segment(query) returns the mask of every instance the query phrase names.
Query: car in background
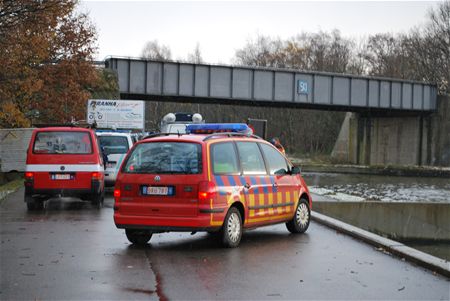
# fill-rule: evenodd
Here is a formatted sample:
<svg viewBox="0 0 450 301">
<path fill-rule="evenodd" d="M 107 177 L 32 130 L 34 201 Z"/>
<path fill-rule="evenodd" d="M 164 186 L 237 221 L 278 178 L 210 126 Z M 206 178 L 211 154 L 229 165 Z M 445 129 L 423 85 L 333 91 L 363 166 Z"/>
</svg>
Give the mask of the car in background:
<svg viewBox="0 0 450 301">
<path fill-rule="evenodd" d="M 104 164 L 95 132 L 91 129 L 76 127 L 45 127 L 34 130 L 28 147 L 25 171 L 25 200 L 28 210 L 43 210 L 45 201 L 53 197 L 77 197 L 90 202 L 97 207 L 102 207 L 104 196 Z"/>
<path fill-rule="evenodd" d="M 102 151 L 107 159 L 105 163 L 106 164 L 105 175 L 105 186 L 114 186 L 118 170 L 119 169 L 123 159 L 128 151 L 137 140 L 135 135 L 127 131 L 101 130 L 97 130 L 96 133 Z"/>
<path fill-rule="evenodd" d="M 114 191 L 114 220 L 117 227 L 123 229 L 129 241 L 135 244 L 147 244 L 154 233 L 174 231 L 205 231 L 220 235 L 223 245 L 227 247 L 235 247 L 239 245 L 243 230 L 278 223 L 286 223 L 287 229 L 293 233 L 304 233 L 309 225 L 312 200 L 299 168 L 294 166 L 280 151 L 267 141 L 251 134 L 246 124 L 190 124 L 186 128 L 188 134 L 158 135 L 139 141 L 127 155 L 118 174 Z"/>
<path fill-rule="evenodd" d="M 162 133 L 168 133 L 185 134 L 187 125 L 192 124 L 196 124 L 205 123 L 205 122 L 201 114 L 197 113 L 192 114 L 190 113 L 184 113 L 179 112 L 175 113 L 169 113 L 164 116 L 161 121 L 159 131 Z"/>
</svg>

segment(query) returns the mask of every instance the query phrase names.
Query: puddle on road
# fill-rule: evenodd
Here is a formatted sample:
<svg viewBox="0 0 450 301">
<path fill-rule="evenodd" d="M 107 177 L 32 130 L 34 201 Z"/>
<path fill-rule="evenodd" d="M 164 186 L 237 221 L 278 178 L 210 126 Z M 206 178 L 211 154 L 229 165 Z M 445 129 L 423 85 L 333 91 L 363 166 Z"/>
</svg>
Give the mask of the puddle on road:
<svg viewBox="0 0 450 301">
<path fill-rule="evenodd" d="M 329 196 L 342 201 L 376 201 L 399 202 L 403 201 L 412 202 L 441 202 L 450 203 L 450 179 L 444 178 L 436 178 L 428 177 L 424 178 L 370 175 L 350 174 L 320 173 L 309 173 L 307 172 L 302 174 L 311 192 L 321 195 Z"/>
</svg>

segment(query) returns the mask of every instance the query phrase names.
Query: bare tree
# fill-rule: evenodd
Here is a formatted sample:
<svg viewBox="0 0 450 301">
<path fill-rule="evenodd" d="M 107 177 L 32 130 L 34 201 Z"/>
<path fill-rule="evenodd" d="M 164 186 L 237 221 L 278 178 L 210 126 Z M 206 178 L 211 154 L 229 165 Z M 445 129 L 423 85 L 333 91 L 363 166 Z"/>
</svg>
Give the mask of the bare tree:
<svg viewBox="0 0 450 301">
<path fill-rule="evenodd" d="M 284 42 L 279 39 L 273 39 L 267 36 L 258 35 L 255 39 L 248 40 L 246 45 L 241 49 L 237 50 L 235 55 L 234 62 L 236 64 L 250 66 L 277 67 L 281 68 L 286 67 L 286 65 L 283 59 L 282 54 L 284 46 Z"/>
<path fill-rule="evenodd" d="M 405 78 L 402 66 L 403 56 L 402 41 L 401 37 L 390 34 L 377 34 L 369 37 L 367 44 L 364 51 L 363 56 L 368 65 L 368 73 L 371 75 L 385 76 L 401 78 Z"/>
<path fill-rule="evenodd" d="M 367 66 L 366 70 L 369 75 L 375 75 L 426 81 L 437 83 L 439 88 L 439 93 L 449 93 L 450 71 L 450 1 L 440 2 L 435 9 L 431 9 L 428 14 L 428 21 L 426 25 L 412 29 L 409 33 L 396 35 L 390 34 L 378 34 L 370 36 L 363 50 L 359 52 L 358 56 L 363 57 Z"/>
<path fill-rule="evenodd" d="M 193 52 L 194 53 L 189 53 L 187 57 L 187 62 L 198 64 L 200 64 L 204 62 L 201 54 L 200 47 L 199 43 L 197 43 L 195 48 Z"/>
<path fill-rule="evenodd" d="M 165 45 L 160 45 L 158 41 L 156 40 L 151 40 L 153 41 L 148 41 L 145 45 L 142 51 L 141 56 L 144 58 L 158 60 L 171 60 L 171 51 L 169 47 Z"/>
<path fill-rule="evenodd" d="M 429 47 L 426 58 L 425 59 L 430 62 L 433 70 L 428 70 L 428 79 L 437 83 L 438 83 L 441 93 L 445 93 L 450 94 L 450 1 L 441 2 L 435 10 L 431 9 L 429 12 L 429 21 L 424 30 L 424 44 Z"/>
<path fill-rule="evenodd" d="M 353 41 L 343 38 L 338 30 L 335 30 L 329 33 L 325 32 L 313 33 L 303 33 L 291 39 L 287 48 L 284 49 L 288 58 L 288 65 L 295 68 L 300 68 L 306 70 L 311 70 L 346 73 L 348 70 L 350 59 L 352 53 Z"/>
<path fill-rule="evenodd" d="M 348 72 L 355 69 L 357 61 L 353 61 L 353 69 L 349 68 L 351 60 L 353 54 L 354 42 L 349 39 L 343 38 L 337 29 L 329 33 L 328 32 L 310 33 L 303 33 L 284 41 L 279 38 L 275 39 L 265 36 L 258 35 L 255 39 L 247 41 L 247 44 L 243 48 L 236 51 L 234 62 L 239 65 L 258 66 L 286 68 L 292 68 L 304 70 L 313 70 L 335 72 Z"/>
</svg>

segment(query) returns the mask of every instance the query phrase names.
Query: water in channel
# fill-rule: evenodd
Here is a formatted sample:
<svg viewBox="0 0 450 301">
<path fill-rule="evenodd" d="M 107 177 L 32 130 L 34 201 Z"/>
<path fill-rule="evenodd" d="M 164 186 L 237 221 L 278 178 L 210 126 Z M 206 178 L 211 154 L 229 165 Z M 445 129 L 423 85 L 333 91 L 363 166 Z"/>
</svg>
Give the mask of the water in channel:
<svg viewBox="0 0 450 301">
<path fill-rule="evenodd" d="M 428 177 L 409 177 L 354 174 L 320 173 L 310 172 L 302 173 L 302 174 L 311 192 L 317 194 L 326 196 L 334 199 L 337 201 L 372 201 L 395 202 L 429 202 L 450 203 L 450 179 L 446 178 Z M 404 243 L 409 246 L 438 257 L 448 260 L 450 260 L 450 242 L 431 242 L 409 241 Z"/>
<path fill-rule="evenodd" d="M 322 195 L 327 195 L 336 199 L 348 197 L 350 200 L 373 201 L 402 202 L 443 202 L 450 203 L 450 179 L 446 178 L 426 177 L 415 177 L 383 176 L 377 175 L 347 174 L 306 172 L 302 174 L 308 186 L 312 192 Z"/>
</svg>

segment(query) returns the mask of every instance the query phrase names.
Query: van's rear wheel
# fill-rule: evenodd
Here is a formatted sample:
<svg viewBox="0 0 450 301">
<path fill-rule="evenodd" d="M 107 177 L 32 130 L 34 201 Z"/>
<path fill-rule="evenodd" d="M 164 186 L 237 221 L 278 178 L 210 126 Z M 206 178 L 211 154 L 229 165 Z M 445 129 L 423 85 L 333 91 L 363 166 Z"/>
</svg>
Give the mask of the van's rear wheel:
<svg viewBox="0 0 450 301">
<path fill-rule="evenodd" d="M 43 210 L 44 208 L 44 202 L 41 200 L 28 195 L 25 195 L 25 201 L 27 205 L 27 210 L 30 211 L 34 211 Z"/>
<path fill-rule="evenodd" d="M 152 232 L 151 232 L 147 230 L 126 229 L 125 230 L 125 231 L 127 238 L 131 243 L 139 245 L 144 245 L 148 243 L 152 236 Z"/>
<path fill-rule="evenodd" d="M 292 220 L 286 223 L 286 226 L 288 230 L 292 233 L 303 233 L 308 229 L 310 221 L 310 210 L 309 203 L 305 198 L 301 198 L 298 204 L 296 209 L 295 214 Z"/>
<path fill-rule="evenodd" d="M 92 199 L 91 198 L 91 203 L 94 207 L 99 209 L 103 207 L 104 199 L 104 190 L 103 190 L 98 194 L 94 195 Z"/>
<path fill-rule="evenodd" d="M 236 247 L 239 245 L 242 235 L 242 220 L 241 215 L 239 211 L 236 207 L 232 207 L 228 212 L 225 219 L 222 230 L 222 242 L 225 247 L 232 248 Z"/>
</svg>

